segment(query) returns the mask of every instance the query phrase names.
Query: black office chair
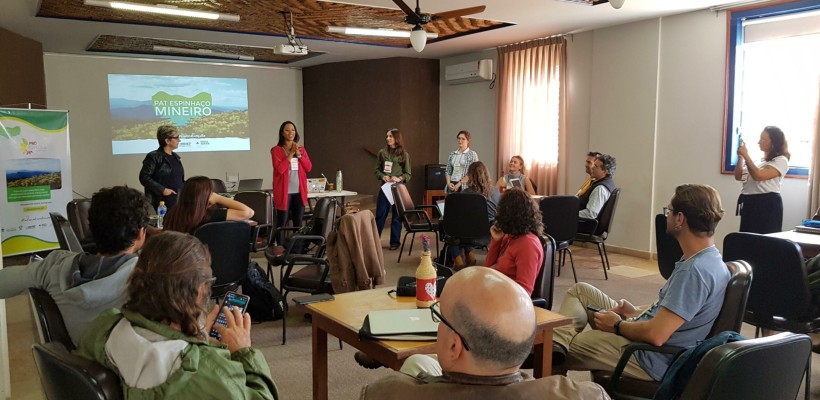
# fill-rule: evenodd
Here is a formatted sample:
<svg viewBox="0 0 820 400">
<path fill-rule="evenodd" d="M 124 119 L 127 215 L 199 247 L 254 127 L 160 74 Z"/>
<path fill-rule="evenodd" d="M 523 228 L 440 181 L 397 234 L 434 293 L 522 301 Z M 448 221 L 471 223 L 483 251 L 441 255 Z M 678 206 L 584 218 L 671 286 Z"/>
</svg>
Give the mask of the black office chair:
<svg viewBox="0 0 820 400">
<path fill-rule="evenodd" d="M 680 400 L 752 400 L 793 399 L 797 397 L 806 366 L 811 366 L 811 340 L 807 335 L 788 333 L 782 333 L 771 336 L 728 343 L 712 349 L 700 361 L 681 395 Z"/>
<path fill-rule="evenodd" d="M 610 267 L 606 250 L 605 242 L 611 227 L 620 193 L 620 189 L 616 188 L 612 192 L 609 198 L 604 205 L 597 218 L 593 220 L 584 218 L 579 220 L 590 222 L 595 226 L 591 233 L 577 233 L 573 241 L 593 243 L 597 246 L 604 270 L 605 275 L 605 279 L 608 279 L 607 271 Z"/>
<path fill-rule="evenodd" d="M 544 227 L 544 232 L 553 238 L 557 244 L 556 250 L 558 254 L 557 267 L 557 276 L 560 276 L 561 267 L 565 264 L 566 256 L 569 255 L 574 279 L 576 283 L 578 282 L 570 245 L 577 234 L 578 226 L 579 198 L 576 196 L 548 196 L 541 199 L 539 206 L 542 213 L 542 220 Z"/>
<path fill-rule="evenodd" d="M 36 318 L 34 320 L 39 336 L 39 344 L 54 342 L 61 343 L 64 347 L 70 351 L 74 350 L 75 346 L 68 332 L 62 315 L 58 307 L 51 296 L 47 291 L 36 288 L 29 288 L 29 294 L 33 310 Z"/>
<path fill-rule="evenodd" d="M 546 235 L 540 238 L 543 245 L 544 253 L 544 258 L 541 270 L 540 270 L 535 283 L 531 297 L 535 306 L 551 310 L 553 302 L 554 283 L 555 250 L 557 247 L 556 242 L 550 235 Z"/>
<path fill-rule="evenodd" d="M 660 273 L 667 280 L 671 275 L 677 262 L 681 259 L 683 252 L 677 239 L 666 233 L 667 221 L 666 216 L 659 214 L 655 216 L 655 233 L 657 252 L 658 265 Z"/>
<path fill-rule="evenodd" d="M 80 253 L 84 251 L 84 250 L 68 221 L 60 214 L 55 212 L 50 212 L 49 215 L 57 237 L 60 249 Z"/>
<path fill-rule="evenodd" d="M 402 241 L 397 261 L 400 262 L 407 236 L 412 233 L 411 243 L 408 252 L 408 257 L 411 253 L 416 233 L 430 232 L 435 234 L 436 254 L 439 254 L 438 226 L 438 222 L 433 222 L 424 210 L 428 209 L 432 210 L 433 215 L 438 216 L 438 207 L 431 205 L 422 205 L 416 206 L 413 201 L 405 184 L 401 183 L 394 183 L 391 188 L 396 207 L 398 212 L 398 216 L 402 221 L 405 231 Z M 486 207 L 484 213 L 486 216 Z"/>
<path fill-rule="evenodd" d="M 677 355 L 685 349 L 673 346 L 653 346 L 647 343 L 639 342 L 633 342 L 625 348 L 614 371 L 592 371 L 593 381 L 605 387 L 610 396 L 614 399 L 651 399 L 657 390 L 660 382 L 656 381 L 647 381 L 622 376 L 624 368 L 636 351 L 651 351 Z M 727 285 L 721 309 L 706 338 L 709 338 L 721 332 L 728 331 L 739 332 L 743 319 L 743 315 L 752 282 L 752 268 L 744 261 L 739 260 L 727 262 L 726 265 L 732 275 Z"/>
<path fill-rule="evenodd" d="M 487 200 L 483 195 L 476 193 L 466 193 L 460 192 L 451 194 L 446 197 L 444 211 L 445 219 L 440 222 L 443 226 L 445 261 L 449 247 L 458 246 L 485 247 L 490 243 L 490 223 L 487 208 Z"/>
<path fill-rule="evenodd" d="M 91 360 L 70 353 L 61 343 L 53 342 L 42 344 L 34 344 L 32 350 L 35 362 L 46 399 L 52 400 L 98 399 L 103 400 L 118 400 L 123 398 L 123 393 L 119 377 L 111 370 Z"/>
<path fill-rule="evenodd" d="M 208 247 L 211 255 L 211 266 L 213 274 L 216 278 L 211 294 L 213 298 L 219 298 L 229 291 L 233 291 L 237 289 L 243 277 L 247 275 L 249 263 L 250 246 L 248 241 L 251 234 L 251 226 L 247 223 L 242 221 L 208 222 L 195 230 L 194 235 Z"/>
<path fill-rule="evenodd" d="M 325 243 L 329 234 L 335 229 L 335 222 L 338 209 L 338 203 L 335 197 L 322 197 L 316 204 L 313 217 L 308 224 L 303 227 L 281 227 L 276 230 L 273 236 L 278 239 L 278 244 L 271 244 L 265 251 L 265 257 L 268 263 L 267 268 L 268 278 L 273 282 L 272 267 L 280 267 L 280 288 L 284 273 L 284 268 L 291 258 L 301 256 L 324 258 Z"/>
<path fill-rule="evenodd" d="M 234 199 L 248 206 L 255 212 L 251 219 L 257 223 L 253 230 L 251 244 L 251 248 L 253 252 L 264 250 L 271 244 L 274 233 L 274 218 L 273 205 L 270 192 L 262 191 L 241 191 L 235 194 Z"/>
<path fill-rule="evenodd" d="M 97 252 L 94 240 L 89 224 L 89 212 L 91 205 L 91 199 L 75 199 L 67 203 L 66 207 L 67 217 L 81 245 L 86 252 L 93 254 Z"/>
</svg>

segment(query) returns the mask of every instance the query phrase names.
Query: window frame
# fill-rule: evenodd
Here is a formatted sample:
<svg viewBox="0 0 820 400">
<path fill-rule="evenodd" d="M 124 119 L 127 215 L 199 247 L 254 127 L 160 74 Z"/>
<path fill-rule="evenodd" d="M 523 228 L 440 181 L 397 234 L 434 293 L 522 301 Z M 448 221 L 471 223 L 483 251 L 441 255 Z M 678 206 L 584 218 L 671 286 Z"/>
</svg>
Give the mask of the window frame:
<svg viewBox="0 0 820 400">
<path fill-rule="evenodd" d="M 737 47 L 743 43 L 743 33 L 742 24 L 744 20 L 771 17 L 815 10 L 820 9 L 820 4 L 815 0 L 801 0 L 789 2 L 783 2 L 772 5 L 753 6 L 727 11 L 727 18 L 728 29 L 727 36 L 726 96 L 722 164 L 722 174 L 732 174 L 736 167 L 737 162 L 732 163 L 738 147 L 735 122 L 735 110 L 736 84 L 735 79 L 737 75 L 736 66 L 736 57 Z M 807 178 L 809 173 L 809 167 L 790 167 L 785 177 L 792 177 Z"/>
</svg>

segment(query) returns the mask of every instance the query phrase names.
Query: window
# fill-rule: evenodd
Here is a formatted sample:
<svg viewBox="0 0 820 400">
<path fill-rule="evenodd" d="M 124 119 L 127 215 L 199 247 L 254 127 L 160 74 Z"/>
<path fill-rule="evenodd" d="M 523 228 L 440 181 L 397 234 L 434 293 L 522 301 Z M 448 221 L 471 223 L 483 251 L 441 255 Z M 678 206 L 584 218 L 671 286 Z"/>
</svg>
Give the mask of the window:
<svg viewBox="0 0 820 400">
<path fill-rule="evenodd" d="M 732 12 L 729 15 L 729 63 L 727 71 L 727 109 L 723 163 L 723 172 L 733 172 L 737 161 L 736 151 L 741 137 L 755 160 L 763 157 L 757 145 L 760 132 L 766 125 L 775 125 L 781 128 L 786 135 L 791 155 L 789 175 L 808 175 L 812 154 L 812 140 L 820 93 L 820 28 L 820 4 L 814 0 L 806 0 Z"/>
</svg>

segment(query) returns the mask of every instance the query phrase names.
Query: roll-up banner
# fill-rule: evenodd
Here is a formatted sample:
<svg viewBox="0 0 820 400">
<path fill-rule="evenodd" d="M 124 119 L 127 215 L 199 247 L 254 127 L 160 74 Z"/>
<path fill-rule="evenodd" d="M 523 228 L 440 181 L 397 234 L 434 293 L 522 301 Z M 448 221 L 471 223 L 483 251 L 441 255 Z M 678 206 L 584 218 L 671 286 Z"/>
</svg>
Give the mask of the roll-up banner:
<svg viewBox="0 0 820 400">
<path fill-rule="evenodd" d="M 18 109 L 0 108 L 0 164 L 2 179 L 0 186 L 0 226 L 2 230 L 2 256 L 31 253 L 60 247 L 48 212 L 58 212 L 65 216 L 66 205 L 72 198 L 72 191 L 68 117 L 68 111 Z"/>
</svg>

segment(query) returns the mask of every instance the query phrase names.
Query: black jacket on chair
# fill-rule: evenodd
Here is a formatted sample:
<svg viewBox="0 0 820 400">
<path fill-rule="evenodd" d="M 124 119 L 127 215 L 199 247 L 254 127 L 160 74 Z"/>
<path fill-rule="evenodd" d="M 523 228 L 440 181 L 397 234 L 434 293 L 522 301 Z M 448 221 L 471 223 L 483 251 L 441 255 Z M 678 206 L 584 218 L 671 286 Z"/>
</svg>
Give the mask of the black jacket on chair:
<svg viewBox="0 0 820 400">
<path fill-rule="evenodd" d="M 176 188 L 170 185 L 173 173 L 171 164 L 167 161 L 163 148 L 158 149 L 148 153 L 144 159 L 142 168 L 139 174 L 140 183 L 145 187 L 145 193 L 151 202 L 152 206 L 156 209 L 161 201 L 165 201 L 168 207 L 172 206 L 176 201 L 177 195 L 166 196 L 162 196 L 163 191 L 167 186 L 178 192 L 182 187 Z M 179 161 L 181 158 L 175 151 L 171 154 Z M 183 181 L 184 179 L 184 168 L 183 170 Z"/>
</svg>

